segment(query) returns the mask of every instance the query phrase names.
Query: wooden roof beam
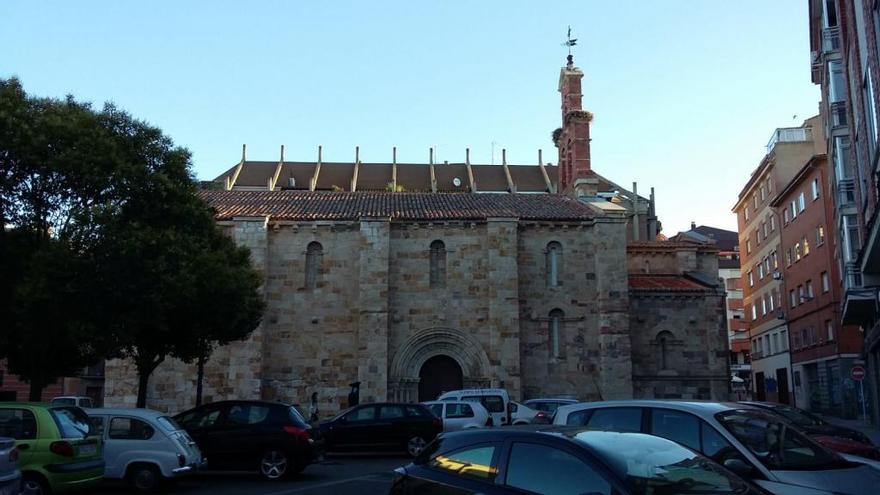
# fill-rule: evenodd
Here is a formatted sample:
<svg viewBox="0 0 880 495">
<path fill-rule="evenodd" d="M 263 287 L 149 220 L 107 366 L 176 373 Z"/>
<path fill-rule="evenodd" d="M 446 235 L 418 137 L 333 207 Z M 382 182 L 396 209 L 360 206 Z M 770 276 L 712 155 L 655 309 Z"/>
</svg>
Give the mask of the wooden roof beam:
<svg viewBox="0 0 880 495">
<path fill-rule="evenodd" d="M 551 181 L 543 163 L 542 151 L 540 148 L 538 151 L 538 165 L 546 185 L 547 191 L 551 193 L 555 193 L 556 192 Z"/>
<path fill-rule="evenodd" d="M 275 171 L 273 175 L 270 179 L 268 185 L 268 190 L 272 191 L 275 190 L 276 185 L 283 167 L 284 159 L 284 146 L 282 143 L 280 150 L 280 159 L 276 167 Z"/>
<path fill-rule="evenodd" d="M 244 164 L 246 160 L 246 144 L 242 144 L 242 155 L 241 160 L 234 171 L 231 179 L 227 183 L 227 190 L 231 190 L 234 186 L 240 174 Z"/>
<path fill-rule="evenodd" d="M 475 181 L 473 172 L 472 167 L 470 161 L 470 149 L 466 147 L 466 166 L 468 175 L 470 190 L 472 192 L 477 192 L 477 185 Z"/>
<path fill-rule="evenodd" d="M 506 156 L 506 149 L 502 149 L 502 164 L 508 185 L 508 189 L 510 193 L 516 193 L 516 186 L 514 182 L 507 163 Z"/>
<path fill-rule="evenodd" d="M 322 147 L 320 144 L 318 147 L 318 154 L 316 166 L 312 178 L 311 178 L 309 190 L 315 192 L 317 184 L 321 168 L 322 160 Z"/>
</svg>

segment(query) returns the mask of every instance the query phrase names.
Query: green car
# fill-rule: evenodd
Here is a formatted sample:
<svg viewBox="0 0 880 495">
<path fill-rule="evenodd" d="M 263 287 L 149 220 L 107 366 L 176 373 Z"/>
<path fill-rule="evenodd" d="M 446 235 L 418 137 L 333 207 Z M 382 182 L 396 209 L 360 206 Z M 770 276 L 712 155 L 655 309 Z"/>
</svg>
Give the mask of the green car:
<svg viewBox="0 0 880 495">
<path fill-rule="evenodd" d="M 27 494 L 44 494 L 91 488 L 101 481 L 104 471 L 100 437 L 90 436 L 90 422 L 87 415 L 77 406 L 25 403 L 0 402 L 0 436 L 14 437 L 19 455 L 19 467 L 22 473 L 22 487 Z"/>
</svg>

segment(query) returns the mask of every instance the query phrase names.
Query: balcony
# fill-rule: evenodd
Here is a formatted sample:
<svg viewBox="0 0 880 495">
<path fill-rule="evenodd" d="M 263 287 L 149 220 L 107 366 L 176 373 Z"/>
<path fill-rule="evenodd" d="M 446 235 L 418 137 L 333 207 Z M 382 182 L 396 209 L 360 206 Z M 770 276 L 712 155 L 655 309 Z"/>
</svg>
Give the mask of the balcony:
<svg viewBox="0 0 880 495">
<path fill-rule="evenodd" d="M 862 277 L 861 271 L 856 262 L 847 262 L 844 266 L 844 275 L 843 279 L 845 291 L 858 290 L 863 288 Z"/>
<path fill-rule="evenodd" d="M 848 123 L 847 114 L 846 102 L 842 100 L 830 103 L 829 106 L 829 111 L 830 117 L 829 122 L 832 128 L 837 128 L 846 127 Z"/>
<path fill-rule="evenodd" d="M 776 129 L 767 144 L 767 153 L 769 154 L 778 143 L 789 142 L 807 142 L 812 140 L 812 133 L 810 128 L 806 127 L 796 127 L 794 128 L 780 128 Z"/>
<path fill-rule="evenodd" d="M 837 201 L 836 206 L 838 210 L 841 210 L 850 207 L 854 207 L 856 203 L 855 198 L 855 188 L 854 179 L 851 178 L 837 179 L 837 196 L 836 194 Z"/>
<path fill-rule="evenodd" d="M 822 50 L 823 54 L 840 51 L 840 39 L 839 28 L 835 27 L 824 28 L 822 32 Z"/>
</svg>

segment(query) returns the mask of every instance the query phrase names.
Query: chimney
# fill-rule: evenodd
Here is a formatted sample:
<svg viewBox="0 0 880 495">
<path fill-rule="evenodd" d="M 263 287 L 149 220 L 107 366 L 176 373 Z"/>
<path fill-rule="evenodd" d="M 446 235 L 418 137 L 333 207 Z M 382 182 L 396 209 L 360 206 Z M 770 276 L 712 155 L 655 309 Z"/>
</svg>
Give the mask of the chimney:
<svg viewBox="0 0 880 495">
<path fill-rule="evenodd" d="M 696 226 L 695 222 L 693 220 L 691 223 L 691 230 L 695 230 Z"/>
<path fill-rule="evenodd" d="M 558 89 L 561 95 L 562 125 L 554 140 L 559 152 L 558 166 L 558 188 L 561 193 L 594 196 L 597 192 L 597 180 L 591 175 L 590 148 L 590 124 L 593 114 L 582 109 L 582 85 L 583 72 L 570 62 L 560 73 Z M 579 182 L 579 187 L 574 186 Z"/>
</svg>

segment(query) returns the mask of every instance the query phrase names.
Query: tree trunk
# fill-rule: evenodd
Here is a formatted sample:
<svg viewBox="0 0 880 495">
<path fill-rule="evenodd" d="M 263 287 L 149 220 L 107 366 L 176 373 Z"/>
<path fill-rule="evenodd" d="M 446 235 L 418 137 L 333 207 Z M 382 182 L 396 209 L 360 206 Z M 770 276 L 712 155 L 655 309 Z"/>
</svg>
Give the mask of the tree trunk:
<svg viewBox="0 0 880 495">
<path fill-rule="evenodd" d="M 138 375 L 138 390 L 136 407 L 141 408 L 146 408 L 146 397 L 149 378 L 152 370 L 148 371 L 141 371 L 139 368 Z"/>
<path fill-rule="evenodd" d="M 204 370 L 204 366 L 206 361 L 206 357 L 203 352 L 198 359 L 197 381 L 196 396 L 196 407 L 200 406 L 202 403 L 203 388 Z"/>
<path fill-rule="evenodd" d="M 42 382 L 32 379 L 29 383 L 29 401 L 34 402 L 42 402 L 42 393 L 45 386 Z"/>
</svg>

